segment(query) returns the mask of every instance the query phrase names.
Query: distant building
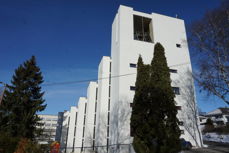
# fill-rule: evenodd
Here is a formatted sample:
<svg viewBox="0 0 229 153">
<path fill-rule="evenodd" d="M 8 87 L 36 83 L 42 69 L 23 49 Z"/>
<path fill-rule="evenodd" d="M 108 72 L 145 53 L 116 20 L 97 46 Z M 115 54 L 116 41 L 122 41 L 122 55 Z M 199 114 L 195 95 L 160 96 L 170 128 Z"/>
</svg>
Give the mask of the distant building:
<svg viewBox="0 0 229 153">
<path fill-rule="evenodd" d="M 63 118 L 64 112 L 58 112 L 58 117 L 56 130 L 55 141 L 56 141 L 60 143 L 61 138 L 62 126 L 63 122 Z"/>
<path fill-rule="evenodd" d="M 225 107 L 227 108 L 219 108 L 207 113 L 205 116 L 205 117 L 210 118 L 213 122 L 214 124 L 219 125 L 225 125 L 229 124 L 229 108 Z"/>
<path fill-rule="evenodd" d="M 38 115 L 41 119 L 41 121 L 38 121 L 44 125 L 38 126 L 38 128 L 39 128 L 43 130 L 43 131 L 42 135 L 37 138 L 38 139 L 38 143 L 43 144 L 49 144 L 51 142 L 55 141 L 56 132 L 58 117 L 57 115 Z"/>
</svg>

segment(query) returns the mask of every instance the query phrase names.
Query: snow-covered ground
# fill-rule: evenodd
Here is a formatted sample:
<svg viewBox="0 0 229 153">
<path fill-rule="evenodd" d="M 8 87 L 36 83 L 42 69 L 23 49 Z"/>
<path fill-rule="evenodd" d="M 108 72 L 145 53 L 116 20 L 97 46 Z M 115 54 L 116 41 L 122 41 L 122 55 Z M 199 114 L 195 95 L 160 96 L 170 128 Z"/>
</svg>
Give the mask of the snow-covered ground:
<svg viewBox="0 0 229 153">
<path fill-rule="evenodd" d="M 225 143 L 229 143 L 229 135 L 222 135 L 215 133 L 207 133 L 203 135 L 203 140 L 207 141 L 220 142 Z"/>
</svg>

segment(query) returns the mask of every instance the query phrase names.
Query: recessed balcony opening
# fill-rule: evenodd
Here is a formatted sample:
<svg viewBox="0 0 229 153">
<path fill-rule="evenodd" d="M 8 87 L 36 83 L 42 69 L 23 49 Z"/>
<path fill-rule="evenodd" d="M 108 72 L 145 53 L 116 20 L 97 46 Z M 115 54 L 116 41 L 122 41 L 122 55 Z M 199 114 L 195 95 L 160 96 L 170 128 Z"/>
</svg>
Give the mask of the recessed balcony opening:
<svg viewBox="0 0 229 153">
<path fill-rule="evenodd" d="M 134 20 L 134 40 L 136 40 L 148 42 L 153 42 L 153 38 L 152 21 L 151 19 L 140 16 L 135 15 L 133 16 Z"/>
</svg>

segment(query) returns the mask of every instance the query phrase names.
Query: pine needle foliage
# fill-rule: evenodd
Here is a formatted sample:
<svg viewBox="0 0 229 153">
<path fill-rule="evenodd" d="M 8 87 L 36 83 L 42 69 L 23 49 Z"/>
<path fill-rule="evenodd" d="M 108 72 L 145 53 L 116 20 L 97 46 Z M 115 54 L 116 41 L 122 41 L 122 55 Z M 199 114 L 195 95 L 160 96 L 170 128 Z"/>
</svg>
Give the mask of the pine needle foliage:
<svg viewBox="0 0 229 153">
<path fill-rule="evenodd" d="M 36 126 L 40 124 L 38 122 L 40 119 L 36 113 L 43 111 L 46 106 L 44 103 L 45 100 L 43 98 L 44 92 L 41 91 L 41 84 L 43 80 L 42 74 L 39 67 L 37 66 L 35 56 L 32 56 L 29 60 L 25 62 L 16 69 L 11 82 L 12 85 L 8 85 L 3 100 L 1 107 L 1 116 L 4 122 L 0 127 L 0 131 L 3 130 L 7 131 L 10 135 L 14 137 L 23 138 L 34 139 L 37 131 Z"/>
<path fill-rule="evenodd" d="M 178 124 L 179 122 L 176 116 L 177 114 L 176 104 L 174 100 L 175 96 L 171 86 L 171 82 L 169 70 L 167 63 L 163 46 L 160 43 L 156 43 L 154 49 L 154 54 L 153 59 L 150 66 L 144 64 L 141 56 L 139 57 L 138 62 L 137 74 L 136 85 L 136 89 L 133 103 L 131 121 L 131 134 L 134 138 L 133 145 L 136 153 L 177 153 L 180 151 L 180 130 Z"/>
</svg>

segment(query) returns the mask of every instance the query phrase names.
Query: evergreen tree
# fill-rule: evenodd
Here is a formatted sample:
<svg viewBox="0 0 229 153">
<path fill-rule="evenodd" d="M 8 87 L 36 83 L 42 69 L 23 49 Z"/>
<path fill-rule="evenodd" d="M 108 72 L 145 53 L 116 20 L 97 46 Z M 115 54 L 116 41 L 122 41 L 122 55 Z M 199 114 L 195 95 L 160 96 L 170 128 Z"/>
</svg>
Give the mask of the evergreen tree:
<svg viewBox="0 0 229 153">
<path fill-rule="evenodd" d="M 171 82 L 169 70 L 167 63 L 163 46 L 159 43 L 157 43 L 154 48 L 154 56 L 151 65 L 150 89 L 150 101 L 151 107 L 150 105 L 149 122 L 150 126 L 154 127 L 155 131 L 151 134 L 155 141 L 156 152 L 161 153 L 175 153 L 180 151 L 180 139 L 179 141 L 180 134 L 180 130 L 178 125 L 179 121 L 176 116 L 177 112 L 176 104 L 174 100 L 175 96 L 171 86 Z M 154 121 L 156 117 L 156 122 Z"/>
<path fill-rule="evenodd" d="M 131 121 L 131 133 L 134 138 L 133 145 L 136 153 L 176 153 L 180 151 L 180 130 L 178 125 L 177 112 L 176 105 L 174 100 L 175 96 L 172 89 L 171 84 L 169 69 L 167 65 L 166 59 L 163 46 L 157 42 L 154 49 L 154 56 L 151 65 L 144 65 L 141 57 L 139 57 L 138 63 L 136 85 L 136 89 L 133 103 Z"/>
<path fill-rule="evenodd" d="M 25 62 L 16 69 L 12 81 L 11 80 L 12 85 L 8 85 L 3 100 L 1 107 L 1 117 L 7 118 L 7 122 L 2 125 L 1 126 L 0 130 L 6 130 L 11 136 L 15 137 L 33 139 L 35 136 L 36 131 L 36 127 L 39 123 L 37 122 L 40 120 L 36 113 L 42 111 L 46 108 L 43 97 L 44 92 L 41 92 L 41 84 L 43 80 L 42 74 L 39 67 L 37 66 L 35 57 L 32 55 L 31 59 Z"/>
<path fill-rule="evenodd" d="M 148 131 L 144 131 L 144 126 L 142 126 L 147 124 L 146 113 L 148 108 L 147 106 L 149 105 L 148 101 L 149 101 L 148 97 L 148 93 L 149 73 L 149 65 L 144 65 L 144 64 L 141 57 L 141 55 L 138 60 L 137 67 L 137 77 L 135 87 L 136 87 L 134 99 L 132 108 L 131 125 L 131 135 L 135 137 L 134 138 L 133 145 L 136 152 L 145 152 L 147 149 L 147 147 L 144 142 L 145 132 L 147 132 Z"/>
</svg>

